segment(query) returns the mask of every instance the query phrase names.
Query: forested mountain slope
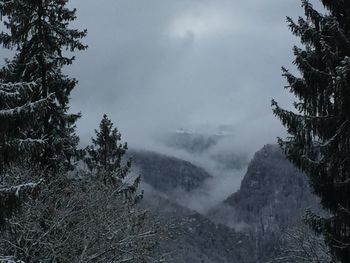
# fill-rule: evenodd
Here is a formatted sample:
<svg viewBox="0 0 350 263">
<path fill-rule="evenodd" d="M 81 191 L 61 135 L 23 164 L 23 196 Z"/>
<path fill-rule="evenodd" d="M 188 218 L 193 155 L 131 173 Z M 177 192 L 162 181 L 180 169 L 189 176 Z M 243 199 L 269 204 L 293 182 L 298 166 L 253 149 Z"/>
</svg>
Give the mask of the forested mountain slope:
<svg viewBox="0 0 350 263">
<path fill-rule="evenodd" d="M 245 233 L 240 233 L 224 225 L 219 225 L 214 223 L 204 216 L 194 211 L 179 205 L 167 198 L 154 192 L 146 194 L 143 204 L 146 208 L 150 209 L 163 226 L 167 227 L 167 233 L 160 245 L 161 252 L 169 262 L 182 263 L 182 262 L 203 263 L 227 263 L 231 262 L 240 263 L 255 263 L 254 245 L 255 239 Z"/>
<path fill-rule="evenodd" d="M 130 150 L 129 155 L 132 159 L 132 161 L 135 171 L 141 174 L 142 180 L 150 185 L 157 190 L 165 193 L 179 189 L 189 192 L 201 186 L 205 180 L 211 177 L 203 168 L 194 165 L 190 162 L 173 157 L 153 152 L 137 150 Z"/>
</svg>

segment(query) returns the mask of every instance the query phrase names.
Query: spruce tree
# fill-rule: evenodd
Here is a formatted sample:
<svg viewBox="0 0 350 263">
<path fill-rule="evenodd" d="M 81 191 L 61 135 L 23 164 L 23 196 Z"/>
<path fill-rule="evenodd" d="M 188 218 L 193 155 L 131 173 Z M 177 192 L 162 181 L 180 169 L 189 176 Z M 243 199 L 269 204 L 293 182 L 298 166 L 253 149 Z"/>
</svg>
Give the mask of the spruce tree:
<svg viewBox="0 0 350 263">
<path fill-rule="evenodd" d="M 37 159 L 41 164 L 54 169 L 59 165 L 68 165 L 72 156 L 74 155 L 78 139 L 74 132 L 74 126 L 79 114 L 69 114 L 69 95 L 78 82 L 66 76 L 62 71 L 63 66 L 72 64 L 74 57 L 69 54 L 76 50 L 83 50 L 87 47 L 79 41 L 86 35 L 86 30 L 82 31 L 69 28 L 69 23 L 75 19 L 76 9 L 71 10 L 67 8 L 68 0 L 0 0 L 0 13 L 6 30 L 0 34 L 0 42 L 5 48 L 17 50 L 13 60 L 7 61 L 6 65 L 0 72 L 0 79 L 4 82 L 29 82 L 36 81 L 40 87 L 40 92 L 36 93 L 32 100 L 42 100 L 52 94 L 53 98 L 49 110 L 32 126 L 32 130 L 27 133 L 27 137 L 45 137 L 47 141 L 43 154 Z"/>
<path fill-rule="evenodd" d="M 342 0 L 323 0 L 322 2 L 327 10 L 324 15 L 314 9 L 308 1 L 304 0 L 302 4 L 306 18 L 300 17 L 297 22 L 287 18 L 292 33 L 300 38 L 303 48 L 294 47 L 295 63 L 300 74 L 294 75 L 283 67 L 283 74 L 288 83 L 287 88 L 298 98 L 294 105 L 296 111 L 290 111 L 282 108 L 274 101 L 272 102 L 274 114 L 278 117 L 287 129 L 289 136 L 285 139 L 279 139 L 280 144 L 291 161 L 304 171 L 309 178 L 311 186 L 319 197 L 324 208 L 329 212 L 330 216 L 322 216 L 308 213 L 307 222 L 317 232 L 325 235 L 327 243 L 336 259 L 342 262 L 350 262 L 350 121 L 350 2 Z"/>
<path fill-rule="evenodd" d="M 34 100 L 30 99 L 38 92 L 38 85 L 34 82 L 29 83 L 0 83 L 0 120 L 1 124 L 0 129 L 0 175 L 6 166 L 10 165 L 13 161 L 18 160 L 19 156 L 26 152 L 31 152 L 33 153 L 43 147 L 45 143 L 45 138 L 39 137 L 28 137 L 27 135 L 31 129 L 32 126 L 36 124 L 38 119 L 46 113 L 51 103 L 51 96 L 38 100 Z"/>
<path fill-rule="evenodd" d="M 121 142 L 121 135 L 117 128 L 113 128 L 113 124 L 106 114 L 104 115 L 99 126 L 99 130 L 95 130 L 96 138 L 92 138 L 93 145 L 87 147 L 87 153 L 86 162 L 90 170 L 96 173 L 97 177 L 101 179 L 106 184 L 110 184 L 112 183 L 119 186 L 122 184 L 122 180 L 128 175 L 131 166 L 131 162 L 129 159 L 124 166 L 122 161 L 122 159 L 128 148 L 126 143 L 122 144 Z"/>
<path fill-rule="evenodd" d="M 39 155 L 42 151 L 46 142 L 44 138 L 27 137 L 26 135 L 31 129 L 32 125 L 36 123 L 37 119 L 44 115 L 48 108 L 51 102 L 51 97 L 34 101 L 30 100 L 38 90 L 38 85 L 34 82 L 30 83 L 0 83 L 0 173 L 0 224 L 3 224 L 5 218 L 13 214 L 20 204 L 20 198 L 23 192 L 29 189 L 33 189 L 38 185 L 34 183 L 15 185 L 8 182 L 6 174 L 14 163 L 18 162 L 22 155 L 21 161 L 25 160 L 26 154 L 30 153 L 34 156 L 34 153 Z"/>
</svg>

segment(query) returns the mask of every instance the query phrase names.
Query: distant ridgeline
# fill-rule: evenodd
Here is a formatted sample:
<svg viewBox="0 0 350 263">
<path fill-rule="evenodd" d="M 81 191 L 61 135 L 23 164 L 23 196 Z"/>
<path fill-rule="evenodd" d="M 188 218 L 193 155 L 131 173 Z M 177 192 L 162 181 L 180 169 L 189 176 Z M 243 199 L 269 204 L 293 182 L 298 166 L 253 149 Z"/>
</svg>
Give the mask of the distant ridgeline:
<svg viewBox="0 0 350 263">
<path fill-rule="evenodd" d="M 230 148 L 224 150 L 220 145 L 226 140 L 230 140 L 233 135 L 232 131 L 224 130 L 216 132 L 208 133 L 193 132 L 182 130 L 177 131 L 168 133 L 161 138 L 161 142 L 166 146 L 173 149 L 182 150 L 188 153 L 193 154 L 197 156 L 203 155 L 207 156 L 218 164 L 221 168 L 226 169 L 240 169 L 246 166 L 248 162 L 248 157 L 244 154 L 238 152 L 234 149 Z"/>
<path fill-rule="evenodd" d="M 201 153 L 207 150 L 218 143 L 221 138 L 225 137 L 225 134 L 209 134 L 190 132 L 185 131 L 181 130 L 176 132 L 169 133 L 163 140 L 165 144 L 170 147 L 175 148 L 186 150 L 187 152 L 194 153 Z"/>
<path fill-rule="evenodd" d="M 128 154 L 132 159 L 132 162 L 134 166 L 142 176 L 142 180 L 150 185 L 157 190 L 166 193 L 173 190 L 180 189 L 189 192 L 203 185 L 205 180 L 211 177 L 203 168 L 198 167 L 187 161 L 153 152 L 137 150 L 130 150 Z"/>
</svg>

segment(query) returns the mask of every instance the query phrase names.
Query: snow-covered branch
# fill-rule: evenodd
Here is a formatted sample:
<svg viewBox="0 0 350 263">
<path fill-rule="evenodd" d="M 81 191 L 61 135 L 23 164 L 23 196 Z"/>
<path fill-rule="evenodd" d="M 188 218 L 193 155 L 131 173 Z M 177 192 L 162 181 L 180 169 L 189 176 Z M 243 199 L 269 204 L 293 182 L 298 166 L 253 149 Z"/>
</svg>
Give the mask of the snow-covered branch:
<svg viewBox="0 0 350 263">
<path fill-rule="evenodd" d="M 31 190 L 38 187 L 39 185 L 43 183 L 44 180 L 42 179 L 37 182 L 31 182 L 18 185 L 9 187 L 0 188 L 0 195 L 3 194 L 7 195 L 10 194 L 15 194 L 18 198 L 20 194 L 20 193 L 24 191 Z"/>
</svg>

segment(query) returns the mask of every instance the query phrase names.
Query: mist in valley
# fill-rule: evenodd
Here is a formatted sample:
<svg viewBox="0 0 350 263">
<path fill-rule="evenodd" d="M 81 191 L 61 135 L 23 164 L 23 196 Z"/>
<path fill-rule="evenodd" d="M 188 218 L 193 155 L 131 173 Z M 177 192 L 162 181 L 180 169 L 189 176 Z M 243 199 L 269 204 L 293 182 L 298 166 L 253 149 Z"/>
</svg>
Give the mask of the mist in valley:
<svg viewBox="0 0 350 263">
<path fill-rule="evenodd" d="M 81 139 L 81 145 L 87 145 L 104 112 L 108 114 L 132 149 L 146 149 L 187 160 L 206 169 L 213 177 L 185 203 L 202 211 L 224 199 L 239 188 L 241 180 L 245 173 L 248 162 L 256 151 L 265 144 L 276 142 L 276 137 L 285 135 L 284 130 L 277 119 L 272 116 L 270 104 L 272 96 L 283 104 L 289 107 L 292 99 L 281 89 L 285 84 L 280 72 L 281 65 L 291 67 L 292 56 L 289 51 L 297 40 L 290 35 L 284 22 L 286 14 L 296 18 L 300 10 L 293 0 L 285 1 L 270 0 L 263 3 L 259 1 L 157 1 L 119 1 L 88 2 L 71 1 L 70 5 L 78 8 L 78 18 L 76 25 L 81 28 L 89 28 L 89 36 L 85 39 L 90 48 L 85 52 L 77 55 L 77 61 L 67 72 L 79 79 L 79 84 L 72 96 L 72 112 L 83 111 L 83 116 L 78 122 L 78 129 Z M 200 134 L 215 134 L 222 131 L 222 127 L 229 127 L 229 135 L 205 152 L 193 153 L 165 145 L 162 138 L 180 129 Z M 213 159 L 213 152 L 231 155 L 244 156 L 244 164 L 238 170 L 224 167 Z M 90 10 L 95 10 L 95 19 L 91 19 Z"/>
</svg>

